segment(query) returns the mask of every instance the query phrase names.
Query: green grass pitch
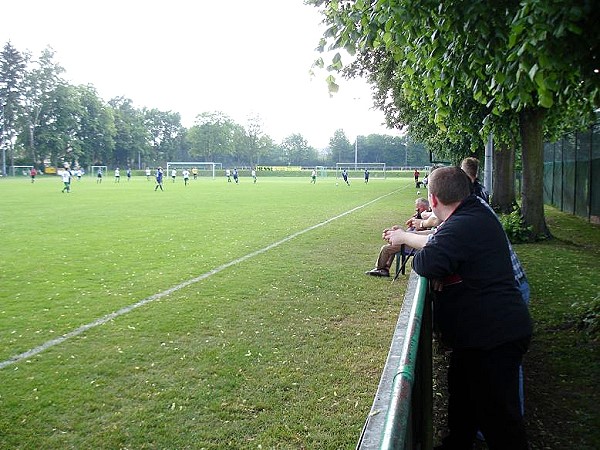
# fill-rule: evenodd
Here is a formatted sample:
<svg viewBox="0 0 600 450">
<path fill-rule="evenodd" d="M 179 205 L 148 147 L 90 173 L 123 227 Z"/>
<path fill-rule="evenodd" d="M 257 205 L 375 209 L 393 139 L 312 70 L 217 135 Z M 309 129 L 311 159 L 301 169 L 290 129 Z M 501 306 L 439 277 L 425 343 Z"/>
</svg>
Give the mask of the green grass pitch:
<svg viewBox="0 0 600 450">
<path fill-rule="evenodd" d="M 351 180 L 351 186 L 336 185 L 333 177 L 319 179 L 313 186 L 308 178 L 260 178 L 256 184 L 242 175 L 239 184 L 227 183 L 224 178 L 191 180 L 188 186 L 165 177 L 165 192 L 154 191 L 154 182 L 141 177 L 116 182 L 108 175 L 100 185 L 91 175 L 72 182 L 72 193 L 62 193 L 60 177 L 41 176 L 32 184 L 26 177 L 0 180 L 0 363 L 145 299 L 149 302 L 0 370 L 0 448 L 12 448 L 349 448 L 355 445 L 373 398 L 388 349 L 405 285 L 363 275 L 375 263 L 383 227 L 402 222 L 412 213 L 416 191 L 410 179 Z"/>
</svg>

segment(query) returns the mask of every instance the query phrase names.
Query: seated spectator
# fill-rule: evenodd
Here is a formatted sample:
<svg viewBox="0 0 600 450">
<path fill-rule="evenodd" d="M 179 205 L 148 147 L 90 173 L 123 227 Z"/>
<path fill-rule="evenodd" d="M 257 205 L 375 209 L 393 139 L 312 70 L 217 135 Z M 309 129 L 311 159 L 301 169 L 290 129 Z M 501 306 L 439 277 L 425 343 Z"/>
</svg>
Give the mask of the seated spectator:
<svg viewBox="0 0 600 450">
<path fill-rule="evenodd" d="M 367 271 L 366 274 L 379 277 L 389 277 L 389 272 L 395 256 L 401 249 L 401 244 L 397 245 L 389 243 L 383 246 L 382 246 L 374 269 Z M 423 198 L 418 198 L 415 202 L 415 214 L 406 221 L 406 225 L 410 231 L 417 231 L 423 224 L 422 214 L 429 210 L 429 203 L 427 199 Z M 400 229 L 400 226 L 395 225 L 382 231 L 384 237 L 388 231 Z M 413 225 L 413 221 L 420 221 L 418 228 Z"/>
</svg>

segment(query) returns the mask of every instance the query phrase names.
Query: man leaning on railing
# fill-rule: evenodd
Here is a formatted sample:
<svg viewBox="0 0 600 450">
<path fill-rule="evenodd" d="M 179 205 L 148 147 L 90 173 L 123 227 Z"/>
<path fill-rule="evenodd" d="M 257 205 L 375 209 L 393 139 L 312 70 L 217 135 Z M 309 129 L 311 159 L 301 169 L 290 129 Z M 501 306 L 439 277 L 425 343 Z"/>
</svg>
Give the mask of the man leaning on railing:
<svg viewBox="0 0 600 450">
<path fill-rule="evenodd" d="M 417 273 L 429 279 L 434 289 L 434 324 L 441 334 L 442 341 L 452 350 L 448 372 L 449 403 L 448 408 L 448 422 L 449 434 L 438 449 L 471 449 L 478 429 L 482 431 L 490 449 L 505 449 L 524 450 L 528 447 L 519 398 L 519 367 L 532 333 L 531 321 L 527 307 L 522 300 L 513 275 L 510 252 L 505 233 L 492 210 L 484 206 L 470 191 L 470 180 L 459 167 L 443 167 L 432 172 L 429 181 L 429 201 L 435 215 L 443 222 L 433 235 L 425 236 L 398 230 L 390 231 L 386 237 L 390 243 L 407 245 L 422 249 L 414 255 L 413 267 Z"/>
</svg>

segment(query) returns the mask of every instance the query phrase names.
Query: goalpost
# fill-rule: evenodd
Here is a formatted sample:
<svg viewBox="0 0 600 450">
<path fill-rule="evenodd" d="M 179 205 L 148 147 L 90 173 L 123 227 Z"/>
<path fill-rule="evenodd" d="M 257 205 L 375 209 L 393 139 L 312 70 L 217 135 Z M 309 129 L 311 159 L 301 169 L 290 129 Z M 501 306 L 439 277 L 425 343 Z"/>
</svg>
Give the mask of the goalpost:
<svg viewBox="0 0 600 450">
<path fill-rule="evenodd" d="M 336 163 L 336 179 L 341 177 L 341 173 L 343 169 L 347 170 L 349 178 L 359 178 L 364 179 L 364 173 L 367 168 L 369 172 L 369 178 L 386 178 L 386 163 L 357 163 L 351 162 L 349 163 Z"/>
<path fill-rule="evenodd" d="M 107 176 L 108 174 L 108 169 L 106 165 L 93 165 L 91 166 L 90 167 L 89 174 L 94 177 L 97 176 L 98 169 L 102 171 L 103 176 Z"/>
<path fill-rule="evenodd" d="M 202 174 L 209 175 L 214 179 L 216 178 L 216 169 L 222 170 L 222 163 L 210 162 L 167 162 L 165 176 L 170 176 L 171 169 L 182 169 L 186 168 L 191 172 L 193 168 L 198 169 L 198 175 L 202 177 Z"/>
<path fill-rule="evenodd" d="M 33 165 L 14 165 L 16 166 L 11 166 L 12 170 L 12 175 L 13 177 L 17 175 L 21 176 L 29 176 L 30 174 L 31 169 L 33 169 Z M 18 173 L 17 174 L 17 169 L 23 169 Z"/>
<path fill-rule="evenodd" d="M 327 168 L 324 166 L 315 166 L 315 170 L 316 170 L 320 178 L 327 177 Z"/>
</svg>

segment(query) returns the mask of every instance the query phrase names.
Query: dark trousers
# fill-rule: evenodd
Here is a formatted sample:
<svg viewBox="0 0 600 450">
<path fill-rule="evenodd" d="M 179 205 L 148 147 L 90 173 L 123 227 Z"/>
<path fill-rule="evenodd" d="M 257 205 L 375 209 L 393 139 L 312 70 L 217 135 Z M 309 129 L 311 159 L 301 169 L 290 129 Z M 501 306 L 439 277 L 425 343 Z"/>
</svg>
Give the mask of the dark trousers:
<svg viewBox="0 0 600 450">
<path fill-rule="evenodd" d="M 452 351 L 448 376 L 449 401 L 448 410 L 448 423 L 450 434 L 443 442 L 443 449 L 464 450 L 471 450 L 477 430 L 481 430 L 490 450 L 527 450 L 528 446 L 523 419 L 520 409 L 519 392 L 519 368 L 523 355 L 527 348 L 529 339 L 524 339 L 507 343 L 490 350 L 464 349 Z"/>
</svg>

